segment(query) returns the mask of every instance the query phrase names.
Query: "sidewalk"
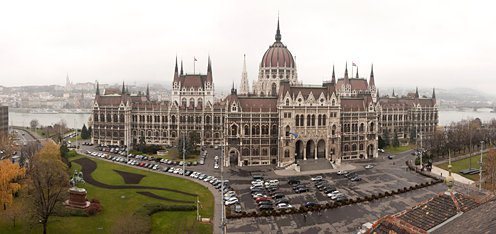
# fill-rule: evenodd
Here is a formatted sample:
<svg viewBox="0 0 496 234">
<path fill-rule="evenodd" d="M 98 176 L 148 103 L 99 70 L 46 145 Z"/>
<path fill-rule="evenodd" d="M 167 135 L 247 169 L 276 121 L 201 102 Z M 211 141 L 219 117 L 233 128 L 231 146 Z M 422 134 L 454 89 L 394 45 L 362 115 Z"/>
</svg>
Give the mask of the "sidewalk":
<svg viewBox="0 0 496 234">
<path fill-rule="evenodd" d="M 473 181 L 462 176 L 458 174 L 452 172 L 452 175 L 455 181 L 460 183 L 470 185 L 474 184 L 474 181 Z M 431 172 L 431 173 L 436 175 L 440 175 L 444 178 L 446 178 L 449 174 L 449 172 L 445 170 L 435 166 L 433 166 Z"/>
<path fill-rule="evenodd" d="M 294 176 L 309 175 L 320 174 L 331 173 L 336 172 L 340 170 L 347 171 L 354 170 L 356 167 L 352 165 L 348 164 L 343 164 L 335 169 L 319 170 L 308 171 L 300 172 L 295 171 L 297 170 L 291 169 L 274 170 L 274 173 L 279 176 Z"/>
</svg>

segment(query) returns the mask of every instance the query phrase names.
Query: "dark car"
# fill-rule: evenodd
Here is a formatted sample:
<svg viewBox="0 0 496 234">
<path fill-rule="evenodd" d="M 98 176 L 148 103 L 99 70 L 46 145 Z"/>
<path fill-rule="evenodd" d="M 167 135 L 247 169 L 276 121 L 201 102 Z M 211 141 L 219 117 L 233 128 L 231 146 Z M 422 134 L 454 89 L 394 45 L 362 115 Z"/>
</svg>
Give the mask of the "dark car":
<svg viewBox="0 0 496 234">
<path fill-rule="evenodd" d="M 355 177 L 353 177 L 349 180 L 354 181 L 361 181 L 361 178 L 357 176 Z"/>
<path fill-rule="evenodd" d="M 268 205 L 272 206 L 273 204 L 274 203 L 270 200 L 263 200 L 258 202 L 259 207 L 261 206 Z"/>
<path fill-rule="evenodd" d="M 388 155 L 388 159 L 391 159 L 389 160 L 393 159 L 393 156 L 392 155 Z"/>
<path fill-rule="evenodd" d="M 308 191 L 310 190 L 308 188 L 304 187 L 305 188 L 300 188 L 294 191 L 297 193 L 309 192 Z"/>
<path fill-rule="evenodd" d="M 280 193 L 278 193 L 272 196 L 273 199 L 280 199 L 284 197 L 285 197 L 285 195 Z"/>
<path fill-rule="evenodd" d="M 344 195 L 342 196 L 338 196 L 335 201 L 337 201 L 337 202 L 346 200 L 347 199 Z"/>
<path fill-rule="evenodd" d="M 294 185 L 292 188 L 293 190 L 297 190 L 295 189 L 306 187 L 306 185 L 302 184 L 297 184 L 299 185 Z"/>
<path fill-rule="evenodd" d="M 314 202 L 305 202 L 304 205 L 304 207 L 308 208 L 313 207 L 319 206 L 318 205 L 318 204 Z"/>
<path fill-rule="evenodd" d="M 336 191 L 336 188 L 332 187 L 328 187 L 322 191 L 326 194 Z"/>
<path fill-rule="evenodd" d="M 259 210 L 262 210 L 260 211 L 265 210 L 273 210 L 274 209 L 272 205 L 261 205 L 260 207 L 259 205 Z"/>
<path fill-rule="evenodd" d="M 275 200 L 275 204 L 278 205 L 276 204 L 284 203 L 288 204 L 289 203 L 289 199 L 285 197 L 283 197 L 283 198 Z"/>
</svg>

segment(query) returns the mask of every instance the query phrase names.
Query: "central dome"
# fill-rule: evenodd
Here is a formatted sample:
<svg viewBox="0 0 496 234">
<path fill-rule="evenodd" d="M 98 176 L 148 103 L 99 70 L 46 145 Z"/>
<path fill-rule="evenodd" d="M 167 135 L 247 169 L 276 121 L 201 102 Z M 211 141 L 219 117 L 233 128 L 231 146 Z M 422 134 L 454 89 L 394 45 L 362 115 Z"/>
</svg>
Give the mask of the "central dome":
<svg viewBox="0 0 496 234">
<path fill-rule="evenodd" d="M 291 53 L 287 48 L 281 41 L 281 36 L 279 26 L 279 20 L 278 22 L 277 29 L 275 37 L 276 41 L 270 46 L 268 50 L 264 53 L 261 64 L 261 67 L 276 67 L 295 68 L 295 64 L 294 59 Z"/>
</svg>

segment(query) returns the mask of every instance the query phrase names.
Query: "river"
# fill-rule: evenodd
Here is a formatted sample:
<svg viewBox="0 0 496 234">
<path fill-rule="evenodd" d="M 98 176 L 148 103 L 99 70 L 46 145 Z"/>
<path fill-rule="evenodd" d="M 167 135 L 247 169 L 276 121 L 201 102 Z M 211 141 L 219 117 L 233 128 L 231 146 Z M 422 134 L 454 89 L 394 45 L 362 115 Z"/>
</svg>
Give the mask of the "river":
<svg viewBox="0 0 496 234">
<path fill-rule="evenodd" d="M 28 127 L 30 125 L 30 121 L 34 119 L 38 120 L 40 125 L 45 126 L 51 125 L 59 122 L 62 120 L 66 123 L 68 127 L 72 128 L 75 126 L 79 128 L 84 124 L 88 125 L 88 121 L 91 114 L 87 113 L 47 113 L 49 114 L 41 113 L 31 113 L 9 112 L 9 124 L 16 126 L 24 126 Z M 445 110 L 439 111 L 439 125 L 446 125 L 452 122 L 454 122 L 469 118 L 480 118 L 484 122 L 496 117 L 496 113 L 491 113 L 489 109 L 481 109 L 475 112 L 471 110 L 461 111 L 453 111 Z"/>
</svg>

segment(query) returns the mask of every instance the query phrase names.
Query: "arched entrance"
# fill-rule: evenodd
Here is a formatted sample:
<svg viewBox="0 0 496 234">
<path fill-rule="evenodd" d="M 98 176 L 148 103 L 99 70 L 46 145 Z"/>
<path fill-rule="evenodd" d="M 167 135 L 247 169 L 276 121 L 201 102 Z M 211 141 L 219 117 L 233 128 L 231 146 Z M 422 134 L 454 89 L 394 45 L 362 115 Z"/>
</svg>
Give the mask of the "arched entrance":
<svg viewBox="0 0 496 234">
<path fill-rule="evenodd" d="M 370 145 L 368 145 L 367 150 L 367 158 L 373 158 L 374 154 L 374 145 L 372 144 Z"/>
<path fill-rule="evenodd" d="M 313 140 L 309 140 L 306 145 L 306 153 L 307 159 L 314 158 L 315 148 L 315 144 Z"/>
<path fill-rule="evenodd" d="M 239 162 L 239 151 L 236 149 L 231 149 L 229 152 L 229 158 L 230 166 L 237 166 Z"/>
<path fill-rule="evenodd" d="M 295 144 L 295 160 L 302 160 L 303 158 L 303 142 L 300 140 L 298 140 Z"/>
<path fill-rule="evenodd" d="M 320 158 L 325 158 L 326 152 L 325 143 L 326 142 L 322 139 L 318 141 L 317 148 L 317 157 Z"/>
</svg>

